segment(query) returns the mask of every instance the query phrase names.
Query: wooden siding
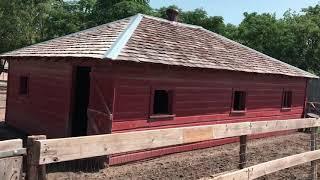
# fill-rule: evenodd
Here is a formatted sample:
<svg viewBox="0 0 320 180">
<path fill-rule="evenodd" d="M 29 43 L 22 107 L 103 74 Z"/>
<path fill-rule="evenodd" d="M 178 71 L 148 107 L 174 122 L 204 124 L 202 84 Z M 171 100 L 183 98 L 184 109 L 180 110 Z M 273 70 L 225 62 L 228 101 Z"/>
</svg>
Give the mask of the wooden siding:
<svg viewBox="0 0 320 180">
<path fill-rule="evenodd" d="M 110 116 L 113 112 L 113 104 L 114 94 L 112 74 L 108 66 L 102 66 L 105 68 L 94 67 L 90 75 L 90 99 L 88 109 L 88 134 L 92 135 L 97 134 L 104 134 L 111 133 L 112 121 Z"/>
<path fill-rule="evenodd" d="M 271 75 L 202 69 L 175 67 L 160 65 L 129 63 L 98 63 L 92 64 L 90 101 L 88 110 L 89 118 L 89 134 L 111 133 L 111 126 L 113 132 L 130 131 L 136 130 L 209 124 L 247 121 L 299 118 L 303 115 L 305 97 L 306 79 L 276 75 Z M 72 63 L 45 61 L 38 62 L 34 61 L 11 61 L 8 94 L 7 122 L 12 125 L 29 133 L 38 134 L 42 133 L 52 137 L 63 137 L 68 136 L 68 122 L 70 114 L 72 78 Z M 176 117 L 149 121 L 150 110 L 151 90 L 155 88 L 174 89 L 174 99 L 173 110 Z M 242 89 L 247 91 L 247 110 L 245 114 L 231 114 L 232 94 L 233 89 Z M 288 89 L 293 91 L 293 106 L 290 111 L 281 111 L 282 89 Z M 18 95 L 19 75 L 30 75 L 30 93 L 27 97 Z M 110 115 L 107 109 L 113 114 L 113 121 L 111 125 Z"/>
<path fill-rule="evenodd" d="M 64 137 L 68 135 L 68 125 L 70 106 L 72 78 L 72 67 L 69 63 L 46 61 L 19 61 L 13 60 L 10 61 L 8 91 L 6 121 L 9 125 L 13 126 L 30 134 L 45 134 L 49 137 Z M 29 77 L 29 91 L 28 95 L 19 95 L 19 77 L 25 75 Z"/>
<path fill-rule="evenodd" d="M 306 78 L 300 78 L 275 75 L 270 75 L 203 69 L 187 68 L 172 66 L 149 64 L 109 62 L 111 61 L 90 63 L 86 61 L 77 61 L 70 63 L 63 61 L 24 61 L 10 60 L 6 121 L 13 126 L 31 134 L 46 134 L 49 138 L 56 137 L 69 137 L 69 122 L 71 110 L 72 88 L 72 67 L 76 65 L 91 66 L 90 100 L 88 110 L 88 134 L 107 134 L 105 133 L 176 127 L 247 121 L 300 118 L 303 114 L 305 100 Z M 161 155 L 195 149 L 209 147 L 220 144 L 233 142 L 237 139 L 225 139 L 220 142 L 212 141 L 206 141 L 194 144 L 184 145 L 130 154 L 115 155 L 110 160 L 111 165 Z M 176 116 L 172 118 L 149 121 L 151 92 L 155 88 L 174 89 L 174 97 L 173 110 Z M 230 114 L 233 89 L 247 90 L 247 112 L 243 114 Z M 281 111 L 282 90 L 284 89 L 293 91 L 293 106 L 290 111 Z M 21 75 L 30 75 L 29 96 L 22 96 L 18 95 L 19 79 Z M 107 109 L 113 114 L 113 122 L 109 113 Z"/>
<path fill-rule="evenodd" d="M 199 125 L 231 122 L 264 120 L 298 118 L 302 116 L 304 108 L 305 98 L 306 78 L 292 78 L 284 76 L 279 76 L 231 72 L 224 71 L 188 70 L 181 68 L 169 68 L 165 66 L 146 66 L 143 68 L 137 68 L 134 66 L 115 66 L 115 90 L 116 92 L 114 110 L 113 132 L 133 130 L 134 129 L 146 129 L 164 127 L 173 127 L 193 125 Z M 175 93 L 174 102 L 174 113 L 177 117 L 165 119 L 149 121 L 151 90 L 154 88 L 169 88 L 173 89 Z M 233 89 L 242 89 L 247 91 L 247 110 L 245 114 L 234 114 L 230 113 L 232 100 L 232 93 Z M 285 111 L 281 109 L 282 93 L 284 89 L 293 90 L 293 101 L 291 110 Z"/>
</svg>

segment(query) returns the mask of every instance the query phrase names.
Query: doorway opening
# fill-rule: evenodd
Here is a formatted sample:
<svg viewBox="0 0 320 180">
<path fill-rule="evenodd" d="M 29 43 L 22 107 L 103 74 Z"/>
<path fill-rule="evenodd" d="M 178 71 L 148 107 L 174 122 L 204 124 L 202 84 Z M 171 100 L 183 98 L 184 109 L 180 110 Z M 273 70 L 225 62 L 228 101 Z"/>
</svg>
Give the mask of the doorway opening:
<svg viewBox="0 0 320 180">
<path fill-rule="evenodd" d="M 87 110 L 89 101 L 90 89 L 90 74 L 91 68 L 89 67 L 82 67 L 78 66 L 76 68 L 74 80 L 74 98 L 73 103 L 74 103 L 71 127 L 72 127 L 71 132 L 71 136 L 75 137 L 76 136 L 83 136 L 87 135 L 87 122 L 88 124 Z"/>
</svg>

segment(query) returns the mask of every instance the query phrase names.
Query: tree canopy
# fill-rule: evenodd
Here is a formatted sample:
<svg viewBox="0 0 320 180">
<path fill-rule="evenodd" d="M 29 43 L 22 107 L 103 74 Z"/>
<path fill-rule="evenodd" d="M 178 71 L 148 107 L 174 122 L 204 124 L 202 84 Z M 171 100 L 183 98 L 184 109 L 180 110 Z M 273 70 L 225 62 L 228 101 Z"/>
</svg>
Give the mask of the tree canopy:
<svg viewBox="0 0 320 180">
<path fill-rule="evenodd" d="M 163 7 L 158 9 L 151 8 L 148 0 L 80 0 L 74 1 L 52 0 L 0 0 L 0 53 L 6 52 L 21 47 L 68 34 L 95 26 L 141 13 L 159 17 L 166 18 L 166 9 L 170 7 L 177 8 L 180 12 L 179 21 L 185 23 L 201 26 L 209 30 L 220 34 L 273 57 L 308 71 L 320 75 L 320 4 L 302 9 L 299 13 L 293 12 L 289 10 L 284 14 L 282 18 L 276 18 L 275 14 L 265 13 L 260 14 L 256 13 L 244 13 L 244 20 L 238 25 L 226 24 L 222 16 L 211 16 L 203 9 L 195 9 L 191 11 L 184 11 L 176 6 Z"/>
</svg>

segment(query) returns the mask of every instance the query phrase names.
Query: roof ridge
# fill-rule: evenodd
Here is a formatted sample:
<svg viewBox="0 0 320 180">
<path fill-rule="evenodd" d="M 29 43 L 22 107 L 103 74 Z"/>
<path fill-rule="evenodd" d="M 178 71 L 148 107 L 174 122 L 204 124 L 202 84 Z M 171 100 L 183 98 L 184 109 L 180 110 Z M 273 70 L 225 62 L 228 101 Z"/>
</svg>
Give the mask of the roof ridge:
<svg viewBox="0 0 320 180">
<path fill-rule="evenodd" d="M 163 18 L 151 16 L 150 15 L 140 14 L 143 16 L 147 18 L 155 20 L 164 22 L 177 25 L 184 26 L 186 27 L 198 29 L 203 28 L 202 26 L 195 25 L 183 23 L 175 21 L 171 21 Z"/>
<path fill-rule="evenodd" d="M 202 30 L 203 30 L 216 36 L 221 39 L 225 40 L 229 42 L 237 45 L 247 49 L 265 57 L 269 58 L 274 61 L 278 62 L 290 67 L 290 68 L 294 68 L 295 70 L 302 71 L 305 73 L 306 73 L 312 78 L 318 78 L 320 77 L 311 73 L 296 67 L 285 62 L 279 60 L 263 53 L 251 48 L 240 43 L 227 38 L 221 35 L 204 28 L 200 26 Z"/>
<path fill-rule="evenodd" d="M 115 59 L 118 57 L 121 51 L 125 46 L 142 20 L 143 16 L 142 14 L 138 14 L 134 16 L 128 24 L 125 30 L 120 34 L 116 40 L 106 52 L 104 55 L 104 60 L 105 58 L 114 60 Z"/>
</svg>

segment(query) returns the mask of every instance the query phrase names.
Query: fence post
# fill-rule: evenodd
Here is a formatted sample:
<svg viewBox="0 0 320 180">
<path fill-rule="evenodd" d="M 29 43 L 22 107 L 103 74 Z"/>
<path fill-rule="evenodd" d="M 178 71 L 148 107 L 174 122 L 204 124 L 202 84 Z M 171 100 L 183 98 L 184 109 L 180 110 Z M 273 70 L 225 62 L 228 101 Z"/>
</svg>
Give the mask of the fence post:
<svg viewBox="0 0 320 180">
<path fill-rule="evenodd" d="M 41 140 L 46 139 L 46 136 L 44 135 L 40 135 L 38 136 L 28 136 L 27 143 L 27 180 L 46 180 L 46 166 L 44 165 L 39 166 L 40 148 L 35 144 L 36 140 Z"/>
<path fill-rule="evenodd" d="M 245 168 L 247 159 L 246 158 L 247 142 L 247 135 L 244 135 L 240 136 L 240 146 L 239 157 L 240 155 L 239 168 L 241 169 Z"/>
<path fill-rule="evenodd" d="M 312 127 L 311 130 L 311 140 L 310 140 L 311 142 L 310 143 L 311 151 L 317 150 L 317 146 L 316 139 L 318 127 Z M 317 162 L 315 161 L 311 161 L 311 170 L 312 180 L 317 180 Z"/>
</svg>

